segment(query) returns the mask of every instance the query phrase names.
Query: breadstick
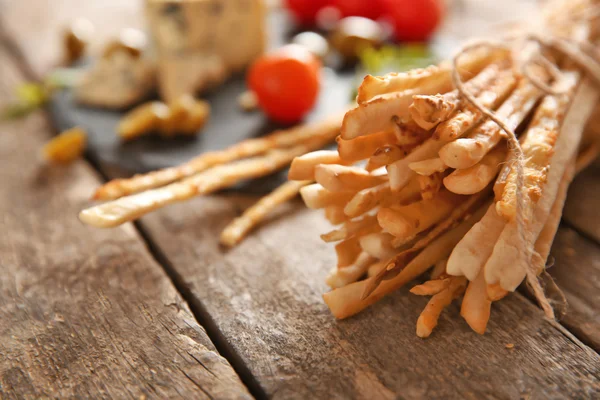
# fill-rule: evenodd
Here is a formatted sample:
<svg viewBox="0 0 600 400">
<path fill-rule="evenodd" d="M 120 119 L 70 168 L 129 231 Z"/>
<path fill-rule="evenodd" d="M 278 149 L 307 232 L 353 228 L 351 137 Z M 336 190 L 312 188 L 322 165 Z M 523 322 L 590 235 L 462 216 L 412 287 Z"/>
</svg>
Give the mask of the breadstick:
<svg viewBox="0 0 600 400">
<path fill-rule="evenodd" d="M 374 187 L 361 190 L 352 197 L 345 207 L 345 213 L 350 217 L 357 217 L 369 211 L 382 204 L 389 205 L 404 205 L 420 200 L 420 187 L 418 181 L 415 179 L 408 184 L 404 189 L 398 192 L 392 192 L 389 182 L 384 183 Z"/>
<path fill-rule="evenodd" d="M 235 219 L 225 228 L 221 234 L 220 241 L 224 246 L 232 247 L 239 243 L 247 234 L 251 230 L 257 225 L 264 220 L 267 215 L 277 206 L 286 202 L 298 195 L 301 188 L 309 184 L 311 181 L 292 181 L 283 184 L 266 196 L 262 198 L 255 204 L 249 208 L 239 217 Z"/>
<path fill-rule="evenodd" d="M 370 173 L 364 169 L 358 167 L 354 167 L 337 165 L 326 165 L 320 164 L 315 169 L 315 177 L 316 181 L 328 190 L 334 192 L 357 191 L 378 185 L 387 181 L 387 176 L 380 173 L 385 171 L 374 171 Z"/>
<path fill-rule="evenodd" d="M 300 194 L 306 206 L 311 209 L 319 209 L 331 206 L 339 205 L 344 206 L 354 197 L 355 193 L 353 192 L 332 192 L 326 189 L 318 183 L 306 186 L 300 189 Z"/>
<path fill-rule="evenodd" d="M 393 238 L 390 234 L 384 233 L 372 233 L 361 237 L 360 236 L 359 242 L 360 248 L 366 253 L 378 259 L 386 261 L 395 255 L 397 251 L 391 244 Z"/>
<path fill-rule="evenodd" d="M 441 122 L 446 120 L 460 104 L 461 98 L 458 91 L 456 90 L 445 94 L 427 95 L 417 95 L 413 97 L 413 102 L 409 108 L 410 115 L 417 124 L 424 129 L 428 130 L 432 129 Z M 485 87 L 490 85 L 495 80 L 500 68 L 498 64 L 490 64 L 477 75 L 466 83 L 467 90 L 477 96 Z"/>
<path fill-rule="evenodd" d="M 391 164 L 387 168 L 392 191 L 399 191 L 413 179 L 416 177 L 416 173 L 409 167 L 412 163 L 429 159 L 434 158 L 437 156 L 439 150 L 443 147 L 445 143 L 432 138 L 427 140 L 404 158 Z"/>
<path fill-rule="evenodd" d="M 503 218 L 497 215 L 494 203 L 488 209 L 486 213 L 458 243 L 452 252 L 447 262 L 446 271 L 449 275 L 458 276 L 466 276 L 471 282 L 476 278 L 492 253 L 495 245 L 503 229 L 506 224 Z"/>
<path fill-rule="evenodd" d="M 352 265 L 357 259 L 362 252 L 361 247 L 359 241 L 360 237 L 353 237 L 343 241 L 336 244 L 335 249 L 337 257 L 337 268 L 343 268 Z"/>
<path fill-rule="evenodd" d="M 424 249 L 393 278 L 382 281 L 370 295 L 363 299 L 363 294 L 374 278 L 369 278 L 332 291 L 323 295 L 324 300 L 335 317 L 341 319 L 349 317 L 363 310 L 370 305 L 414 279 L 426 271 L 437 262 L 447 257 L 458 242 L 477 220 L 474 217 L 463 222 L 456 228 L 445 233 L 433 241 L 429 246 Z"/>
<path fill-rule="evenodd" d="M 451 70 L 451 65 L 447 61 L 437 66 L 431 66 L 424 69 L 418 69 L 400 73 L 391 73 L 381 77 L 376 77 L 367 75 L 358 89 L 357 103 L 361 104 L 367 102 L 377 96 L 390 93 L 403 91 L 416 88 L 428 81 L 442 78 L 444 79 L 449 78 Z M 488 64 L 494 61 L 507 58 L 508 55 L 504 52 L 493 49 L 486 49 L 482 48 L 470 53 L 461 59 L 460 66 L 461 71 L 465 71 L 464 79 L 475 75 Z"/>
<path fill-rule="evenodd" d="M 416 331 L 417 336 L 421 338 L 429 337 L 433 330 L 437 325 L 440 314 L 452 301 L 461 295 L 464 291 L 467 283 L 466 279 L 459 277 L 452 277 L 448 287 L 432 297 L 423 311 L 417 320 Z"/>
<path fill-rule="evenodd" d="M 427 281 L 423 284 L 417 285 L 410 289 L 410 293 L 421 296 L 432 296 L 439 293 L 449 287 L 451 278 L 444 278 L 442 279 L 434 279 Z"/>
<path fill-rule="evenodd" d="M 599 96 L 587 78 L 578 87 L 560 131 L 555 148 L 555 152 L 551 160 L 547 181 L 544 187 L 542 195 L 534 210 L 532 221 L 528 224 L 523 243 L 516 231 L 516 225 L 513 220 L 505 227 L 499 240 L 496 244 L 492 255 L 485 266 L 485 277 L 488 284 L 500 283 L 502 288 L 509 291 L 514 291 L 526 275 L 528 266 L 531 260 L 530 250 L 547 220 L 551 208 L 556 198 L 561 183 L 568 185 L 567 179 L 563 179 L 567 165 L 574 157 L 578 147 L 585 124 Z"/>
<path fill-rule="evenodd" d="M 483 272 L 480 272 L 475 280 L 471 281 L 468 286 L 462 301 L 461 310 L 461 315 L 472 329 L 480 335 L 484 334 L 490 317 L 492 301 L 488 298 L 485 280 Z"/>
<path fill-rule="evenodd" d="M 345 215 L 344 210 L 344 205 L 332 205 L 325 207 L 325 218 L 333 225 L 338 225 L 350 219 Z"/>
<path fill-rule="evenodd" d="M 508 151 L 507 147 L 501 142 L 491 151 L 477 164 L 469 168 L 455 171 L 443 179 L 444 186 L 449 190 L 454 193 L 466 195 L 476 193 L 484 189 L 497 175 L 503 163 L 506 159 Z"/>
<path fill-rule="evenodd" d="M 439 150 L 439 156 L 448 166 L 458 169 L 465 169 L 471 167 L 481 160 L 491 149 L 497 145 L 502 138 L 502 129 L 493 121 L 489 120 L 477 128 L 465 138 L 461 138 L 447 144 Z M 542 94 L 540 90 L 526 80 L 522 80 L 518 87 L 496 112 L 500 119 L 504 119 L 508 127 L 513 130 L 524 120 L 535 105 Z"/>
<path fill-rule="evenodd" d="M 314 171 L 316 166 L 320 164 L 344 164 L 339 155 L 336 151 L 328 150 L 319 150 L 308 153 L 296 158 L 292 161 L 288 175 L 288 180 L 314 180 Z"/>
<path fill-rule="evenodd" d="M 421 175 L 416 176 L 421 189 L 421 196 L 423 200 L 432 200 L 442 187 L 443 175 L 440 171 L 435 173 L 427 176 Z"/>
<path fill-rule="evenodd" d="M 466 199 L 461 196 L 453 194 L 447 191 L 441 191 L 432 200 L 425 200 L 402 207 L 396 208 L 381 208 L 377 214 L 378 222 L 383 229 L 398 238 L 409 239 L 432 226 L 450 214 L 457 205 Z"/>
<path fill-rule="evenodd" d="M 345 287 L 361 278 L 367 271 L 370 266 L 374 264 L 377 260 L 365 253 L 361 253 L 353 265 L 342 268 L 334 268 L 326 279 L 326 284 L 333 289 Z"/>
<path fill-rule="evenodd" d="M 449 142 L 463 136 L 467 131 L 475 126 L 483 120 L 483 116 L 479 110 L 469 103 L 460 106 L 460 108 L 453 113 L 448 120 L 440 123 L 436 128 L 433 136 L 444 142 Z M 499 73 L 497 81 L 487 90 L 485 90 L 477 96 L 478 101 L 485 107 L 495 110 L 515 88 L 517 82 L 512 70 L 504 70 Z"/>
<path fill-rule="evenodd" d="M 326 242 L 332 242 L 349 239 L 354 236 L 361 236 L 369 233 L 381 231 L 381 229 L 377 224 L 377 217 L 372 215 L 367 215 L 362 218 L 345 222 L 340 228 L 321 235 L 321 239 Z"/>
<path fill-rule="evenodd" d="M 525 218 L 529 218 L 530 211 L 540 198 L 543 186 L 547 178 L 548 168 L 562 119 L 567 109 L 571 96 L 564 95 L 558 96 L 547 95 L 538 107 L 526 133 L 521 145 L 526 161 L 524 167 L 524 187 L 522 188 L 527 209 L 523 210 Z M 497 213 L 510 221 L 515 217 L 516 207 L 516 172 L 513 167 L 506 180 L 501 198 L 496 204 Z M 555 86 L 555 90 L 567 92 L 572 91 L 578 79 L 578 75 L 564 73 L 559 83 Z"/>
<path fill-rule="evenodd" d="M 226 149 L 218 151 L 207 152 L 179 166 L 167 168 L 125 179 L 116 179 L 109 182 L 99 188 L 94 195 L 94 199 L 101 200 L 111 200 L 127 195 L 163 186 L 181 179 L 197 174 L 214 166 L 245 158 L 259 155 L 276 148 L 291 147 L 314 140 L 317 144 L 310 146 L 306 150 L 317 149 L 330 142 L 338 135 L 342 120 L 345 113 L 339 113 L 323 121 L 303 125 L 286 130 L 277 131 L 265 137 L 245 140 Z"/>
<path fill-rule="evenodd" d="M 375 153 L 377 149 L 385 145 L 396 143 L 396 134 L 390 130 L 363 137 L 359 137 L 351 140 L 345 140 L 340 137 L 337 138 L 338 152 L 340 157 L 348 163 L 350 162 L 354 162 L 369 158 Z"/>
<path fill-rule="evenodd" d="M 189 199 L 195 196 L 208 194 L 233 185 L 241 181 L 267 175 L 285 167 L 294 157 L 306 153 L 308 149 L 304 146 L 298 146 L 284 150 L 274 150 L 263 156 L 219 166 L 158 189 L 151 190 L 122 198 L 84 210 L 78 215 L 81 221 L 90 225 L 103 228 L 114 227 L 138 218 L 152 211 L 171 204 Z"/>
<path fill-rule="evenodd" d="M 443 172 L 449 167 L 439 158 L 433 158 L 426 160 L 415 162 L 409 164 L 409 168 L 413 171 L 422 176 L 429 176 L 437 172 Z"/>
</svg>

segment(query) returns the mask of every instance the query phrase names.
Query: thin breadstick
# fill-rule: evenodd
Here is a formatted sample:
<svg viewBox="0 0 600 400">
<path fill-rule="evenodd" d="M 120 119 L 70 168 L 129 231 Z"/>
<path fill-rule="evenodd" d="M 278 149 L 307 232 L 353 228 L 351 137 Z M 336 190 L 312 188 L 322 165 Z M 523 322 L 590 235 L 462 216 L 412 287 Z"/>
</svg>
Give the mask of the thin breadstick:
<svg viewBox="0 0 600 400">
<path fill-rule="evenodd" d="M 385 145 L 396 143 L 396 134 L 392 131 L 384 131 L 375 134 L 350 140 L 345 140 L 340 137 L 337 138 L 338 151 L 340 158 L 347 162 L 354 162 L 366 159 L 370 157 L 375 153 L 377 149 Z"/>
<path fill-rule="evenodd" d="M 380 231 L 381 230 L 377 223 L 377 217 L 373 215 L 368 215 L 359 219 L 347 221 L 340 228 L 321 235 L 321 239 L 326 242 L 332 242 L 349 239 L 354 236 L 359 236 L 374 232 Z"/>
<path fill-rule="evenodd" d="M 409 164 L 409 168 L 413 171 L 420 175 L 425 176 L 429 176 L 438 172 L 440 173 L 445 171 L 449 167 L 439 158 L 433 158 L 425 160 L 414 162 Z"/>
<path fill-rule="evenodd" d="M 472 330 L 481 335 L 484 335 L 491 312 L 491 304 L 492 302 L 488 297 L 483 271 L 477 277 L 477 278 L 469 283 L 462 301 L 461 310 L 461 315 L 465 320 Z"/>
<path fill-rule="evenodd" d="M 441 279 L 434 279 L 427 281 L 423 284 L 417 285 L 410 289 L 410 293 L 421 296 L 432 296 L 437 294 L 446 289 L 450 285 L 451 278 L 445 278 Z"/>
<path fill-rule="evenodd" d="M 555 147 L 555 152 L 551 160 L 547 181 L 544 187 L 542 195 L 534 210 L 532 222 L 528 224 L 523 240 L 517 233 L 516 225 L 513 220 L 505 227 L 498 241 L 490 258 L 485 265 L 485 277 L 488 284 L 500 283 L 502 288 L 513 292 L 526 276 L 531 258 L 531 253 L 526 249 L 531 249 L 546 221 L 561 184 L 569 185 L 568 179 L 563 179 L 569 161 L 573 159 L 577 150 L 585 124 L 590 115 L 599 96 L 587 78 L 578 87 L 562 126 Z"/>
<path fill-rule="evenodd" d="M 311 181 L 292 181 L 283 184 L 266 196 L 262 198 L 255 204 L 249 208 L 239 217 L 233 220 L 221 233 L 220 241 L 224 246 L 232 247 L 239 243 L 248 233 L 252 229 L 266 218 L 269 213 L 276 207 L 288 201 L 298 195 L 301 188 L 309 184 Z"/>
<path fill-rule="evenodd" d="M 391 244 L 393 238 L 390 234 L 384 233 L 372 233 L 361 237 L 360 236 L 359 242 L 360 248 L 365 252 L 375 258 L 386 261 L 392 257 L 398 252 Z"/>
<path fill-rule="evenodd" d="M 486 287 L 487 295 L 489 300 L 494 301 L 498 301 L 505 297 L 509 292 L 504 289 L 498 284 L 487 284 Z"/>
<path fill-rule="evenodd" d="M 320 164 L 344 164 L 337 152 L 332 150 L 320 150 L 308 153 L 296 158 L 292 161 L 288 175 L 288 180 L 296 180 L 300 181 L 305 180 L 314 180 L 314 171 L 316 166 Z"/>
<path fill-rule="evenodd" d="M 361 253 L 353 265 L 342 268 L 334 268 L 326 279 L 326 284 L 333 289 L 342 288 L 356 281 L 366 274 L 368 268 L 376 262 L 376 259 L 365 253 Z"/>
<path fill-rule="evenodd" d="M 571 182 L 576 172 L 576 165 L 571 164 L 567 169 L 558 190 L 554 203 L 551 208 L 547 219 L 543 227 L 538 236 L 534 246 L 534 250 L 538 257 L 542 268 L 545 266 L 547 260 L 562 217 L 562 214 L 568 190 L 568 182 Z"/>
<path fill-rule="evenodd" d="M 411 146 L 391 145 L 384 145 L 376 150 L 373 154 L 368 163 L 367 168 L 369 170 L 376 169 L 390 164 L 402 159 L 408 155 L 416 146 L 410 145 Z"/>
<path fill-rule="evenodd" d="M 429 228 L 449 215 L 458 204 L 466 199 L 461 196 L 453 194 L 447 191 L 441 191 L 432 200 L 425 200 L 402 207 L 396 208 L 384 208 L 380 209 L 377 215 L 378 222 L 383 229 L 398 238 L 410 239 L 419 233 Z"/>
<path fill-rule="evenodd" d="M 400 73 L 391 73 L 381 77 L 376 77 L 367 75 L 358 89 L 357 103 L 362 104 L 372 99 L 377 96 L 384 94 L 404 91 L 408 89 L 413 89 L 428 81 L 449 77 L 451 70 L 451 66 L 449 62 L 444 62 L 437 66 L 430 66 L 424 69 L 418 69 Z M 488 64 L 494 61 L 507 58 L 507 53 L 492 49 L 482 49 L 470 53 L 462 59 L 459 65 L 461 70 L 466 72 L 464 78 L 475 75 Z"/>
<path fill-rule="evenodd" d="M 439 191 L 442 186 L 443 176 L 441 172 L 437 172 L 429 176 L 418 175 L 417 177 L 421 190 L 421 196 L 423 200 L 432 200 Z"/>
<path fill-rule="evenodd" d="M 361 247 L 359 241 L 360 237 L 353 237 L 343 241 L 336 244 L 335 249 L 337 257 L 337 268 L 341 268 L 349 266 L 353 264 L 357 259 L 362 252 Z"/>
<path fill-rule="evenodd" d="M 475 107 L 469 103 L 463 105 L 451 115 L 449 119 L 439 124 L 436 128 L 433 136 L 444 142 L 449 142 L 462 136 L 470 129 L 478 124 L 484 117 L 482 113 Z M 499 73 L 497 81 L 487 90 L 485 90 L 477 96 L 478 101 L 485 107 L 495 110 L 515 88 L 517 81 L 512 71 L 507 70 Z"/>
<path fill-rule="evenodd" d="M 508 150 L 504 144 L 500 143 L 491 151 L 477 164 L 469 168 L 455 171 L 443 179 L 444 186 L 453 193 L 462 194 L 466 195 L 476 193 L 484 189 L 497 175 L 501 167 L 507 156 Z"/>
<path fill-rule="evenodd" d="M 409 108 L 410 115 L 417 124 L 424 129 L 429 130 L 433 128 L 443 121 L 447 120 L 452 113 L 460 105 L 461 99 L 458 90 L 453 91 L 445 94 L 427 95 L 417 95 L 413 97 L 413 102 Z M 500 68 L 498 64 L 490 64 L 477 75 L 466 83 L 467 90 L 475 95 L 477 95 L 495 80 Z"/>
<path fill-rule="evenodd" d="M 431 137 L 431 131 L 422 128 L 412 120 L 404 121 L 399 118 L 395 117 L 393 119 L 393 132 L 396 138 L 396 143 L 402 148 L 407 150 L 413 148 L 427 139 Z"/>
<path fill-rule="evenodd" d="M 439 157 L 450 167 L 458 169 L 465 169 L 471 167 L 477 163 L 494 147 L 498 144 L 503 137 L 503 129 L 493 121 L 488 120 L 464 138 L 460 138 L 447 144 L 439 150 Z M 522 80 L 520 85 L 500 107 L 497 112 L 498 117 L 504 120 L 507 126 L 514 131 L 534 107 L 541 96 L 542 92 L 526 80 Z"/>
<path fill-rule="evenodd" d="M 398 192 L 392 192 L 389 182 L 370 188 L 364 189 L 355 194 L 345 207 L 344 212 L 350 217 L 357 217 L 371 210 L 380 205 L 407 205 L 420 199 L 420 186 L 417 180 L 413 180 L 402 190 Z"/>
<path fill-rule="evenodd" d="M 460 241 L 453 250 L 448 260 L 446 271 L 449 275 L 458 276 L 466 276 L 471 282 L 477 277 L 488 259 L 492 253 L 495 245 L 503 229 L 506 224 L 503 218 L 497 215 L 494 204 L 488 208 L 486 213 Z"/>
<path fill-rule="evenodd" d="M 440 278 L 442 275 L 446 273 L 447 259 L 443 259 L 435 263 L 435 265 L 432 270 L 430 274 L 430 279 L 433 280 Z"/>
<path fill-rule="evenodd" d="M 445 143 L 441 141 L 432 138 L 427 140 L 404 158 L 387 166 L 392 191 L 398 191 L 408 184 L 408 182 L 416 177 L 416 173 L 409 167 L 412 163 L 429 159 L 434 158 L 437 156 L 439 150 L 443 147 Z"/>
<path fill-rule="evenodd" d="M 423 311 L 417 320 L 416 333 L 418 337 L 423 338 L 429 337 L 433 330 L 437 325 L 440 314 L 452 301 L 458 297 L 464 292 L 467 282 L 466 278 L 458 277 L 452 277 L 448 287 L 432 297 Z"/>
<path fill-rule="evenodd" d="M 463 222 L 456 228 L 445 233 L 433 241 L 429 246 L 424 249 L 393 278 L 382 281 L 370 295 L 363 299 L 363 294 L 370 284 L 374 277 L 363 281 L 357 282 L 330 292 L 323 295 L 324 300 L 335 317 L 341 319 L 349 317 L 363 310 L 370 305 L 414 279 L 429 269 L 432 265 L 448 256 L 456 244 L 473 225 L 477 221 L 475 217 Z"/>
<path fill-rule="evenodd" d="M 304 187 L 300 189 L 300 194 L 306 206 L 311 209 L 321 209 L 330 206 L 341 205 L 345 205 L 354 197 L 355 193 L 353 192 L 332 192 L 324 188 L 321 184 L 316 183 Z"/>
<path fill-rule="evenodd" d="M 357 191 L 376 186 L 387 181 L 387 176 L 382 174 L 377 171 L 369 172 L 362 168 L 356 167 L 337 165 L 326 165 L 320 164 L 315 169 L 315 177 L 316 181 L 328 190 L 334 192 Z"/>
<path fill-rule="evenodd" d="M 344 210 L 344 205 L 333 205 L 325 208 L 325 218 L 333 225 L 338 225 L 350 219 L 345 215 Z"/>
<path fill-rule="evenodd" d="M 309 146 L 308 151 L 319 148 L 335 139 L 339 132 L 344 113 L 339 113 L 322 121 L 303 125 L 286 130 L 277 131 L 265 137 L 245 140 L 223 150 L 207 152 L 179 166 L 167 168 L 145 174 L 138 175 L 125 179 L 116 179 L 109 182 L 99 188 L 94 195 L 94 199 L 103 200 L 111 200 L 127 195 L 163 186 L 181 179 L 197 174 L 215 166 L 244 158 L 256 156 L 277 148 L 293 147 L 306 142 L 315 140 L 318 144 L 314 146 Z"/>
<path fill-rule="evenodd" d="M 524 187 L 522 188 L 527 209 L 532 209 L 541 196 L 543 186 L 547 178 L 548 168 L 554 149 L 561 122 L 568 107 L 570 96 L 565 95 L 557 96 L 550 95 L 545 97 L 537 109 L 526 133 L 521 145 L 525 159 L 524 170 Z M 514 219 L 516 211 L 516 172 L 513 168 L 509 174 L 500 200 L 495 203 L 498 214 L 509 220 Z M 578 75 L 563 73 L 560 82 L 555 86 L 555 90 L 566 92 L 572 91 L 578 79 Z M 526 219 L 531 211 L 523 210 Z"/>
<path fill-rule="evenodd" d="M 262 156 L 216 167 L 167 186 L 128 196 L 84 210 L 78 215 L 81 221 L 90 225 L 103 228 L 114 227 L 133 220 L 162 207 L 189 199 L 195 196 L 208 194 L 233 185 L 241 181 L 267 175 L 285 167 L 296 156 L 306 153 L 308 149 L 304 146 L 298 146 L 284 150 L 274 150 Z"/>
</svg>

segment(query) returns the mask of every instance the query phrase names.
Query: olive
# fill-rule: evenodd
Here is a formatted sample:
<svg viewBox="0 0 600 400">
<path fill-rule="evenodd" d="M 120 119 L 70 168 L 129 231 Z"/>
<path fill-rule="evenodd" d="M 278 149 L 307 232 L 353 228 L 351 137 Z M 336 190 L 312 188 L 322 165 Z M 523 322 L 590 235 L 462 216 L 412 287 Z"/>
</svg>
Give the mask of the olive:
<svg viewBox="0 0 600 400">
<path fill-rule="evenodd" d="M 346 61 L 356 61 L 363 50 L 370 47 L 376 48 L 381 46 L 384 40 L 385 32 L 378 23 L 372 20 L 361 17 L 346 17 L 339 21 L 335 28 L 331 33 L 329 37 L 330 44 L 343 56 Z"/>
</svg>

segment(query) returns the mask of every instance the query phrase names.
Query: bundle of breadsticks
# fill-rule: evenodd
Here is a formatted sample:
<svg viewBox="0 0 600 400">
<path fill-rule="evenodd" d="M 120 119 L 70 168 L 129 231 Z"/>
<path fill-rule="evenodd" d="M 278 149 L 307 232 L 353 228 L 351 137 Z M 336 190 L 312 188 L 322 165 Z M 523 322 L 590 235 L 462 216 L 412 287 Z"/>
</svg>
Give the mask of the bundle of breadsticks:
<svg viewBox="0 0 600 400">
<path fill-rule="evenodd" d="M 302 198 L 309 208 L 322 210 L 335 229 L 320 236 L 326 242 L 334 243 L 338 262 L 325 281 L 333 290 L 323 295 L 326 303 L 337 319 L 352 316 L 431 269 L 429 280 L 410 289 L 413 294 L 432 297 L 416 322 L 418 337 L 429 337 L 443 309 L 457 299 L 462 299 L 461 315 L 475 332 L 484 334 L 490 316 L 491 306 L 526 280 L 549 318 L 555 316 L 538 278 L 543 272 L 560 219 L 568 187 L 576 171 L 584 167 L 597 151 L 588 138 L 583 139 L 584 127 L 598 100 L 600 66 L 593 42 L 598 26 L 596 1 L 554 2 L 537 31 L 512 35 L 500 44 L 486 41 L 464 47 L 452 61 L 420 70 L 377 77 L 367 76 L 358 90 L 357 106 L 344 116 L 337 152 L 318 151 L 295 158 L 290 171 L 290 179 L 316 182 L 300 189 Z"/>
</svg>

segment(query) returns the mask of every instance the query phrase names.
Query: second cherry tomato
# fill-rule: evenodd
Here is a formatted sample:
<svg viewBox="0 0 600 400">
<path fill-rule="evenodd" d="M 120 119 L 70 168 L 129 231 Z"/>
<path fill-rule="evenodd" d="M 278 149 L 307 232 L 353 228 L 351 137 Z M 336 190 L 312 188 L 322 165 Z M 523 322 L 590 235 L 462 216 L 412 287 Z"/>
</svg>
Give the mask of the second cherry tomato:
<svg viewBox="0 0 600 400">
<path fill-rule="evenodd" d="M 331 5 L 339 10 L 342 17 L 355 16 L 363 17 L 375 20 L 382 15 L 383 8 L 381 0 L 333 0 Z"/>
<path fill-rule="evenodd" d="M 444 0 L 381 0 L 384 6 L 384 14 L 391 19 L 395 29 L 395 33 L 397 41 L 424 41 L 429 39 L 441 23 L 445 12 Z"/>
<path fill-rule="evenodd" d="M 310 51 L 300 45 L 287 45 L 269 54 L 263 56 L 256 61 L 250 69 L 248 76 L 248 85 L 253 92 L 255 92 L 260 106 L 270 118 L 278 122 L 291 123 L 301 120 L 313 107 L 317 99 L 320 86 L 320 75 L 321 63 Z"/>
<path fill-rule="evenodd" d="M 285 0 L 286 6 L 292 13 L 298 22 L 303 25 L 314 25 L 315 21 L 316 13 L 324 7 L 328 6 L 332 0 Z"/>
</svg>

